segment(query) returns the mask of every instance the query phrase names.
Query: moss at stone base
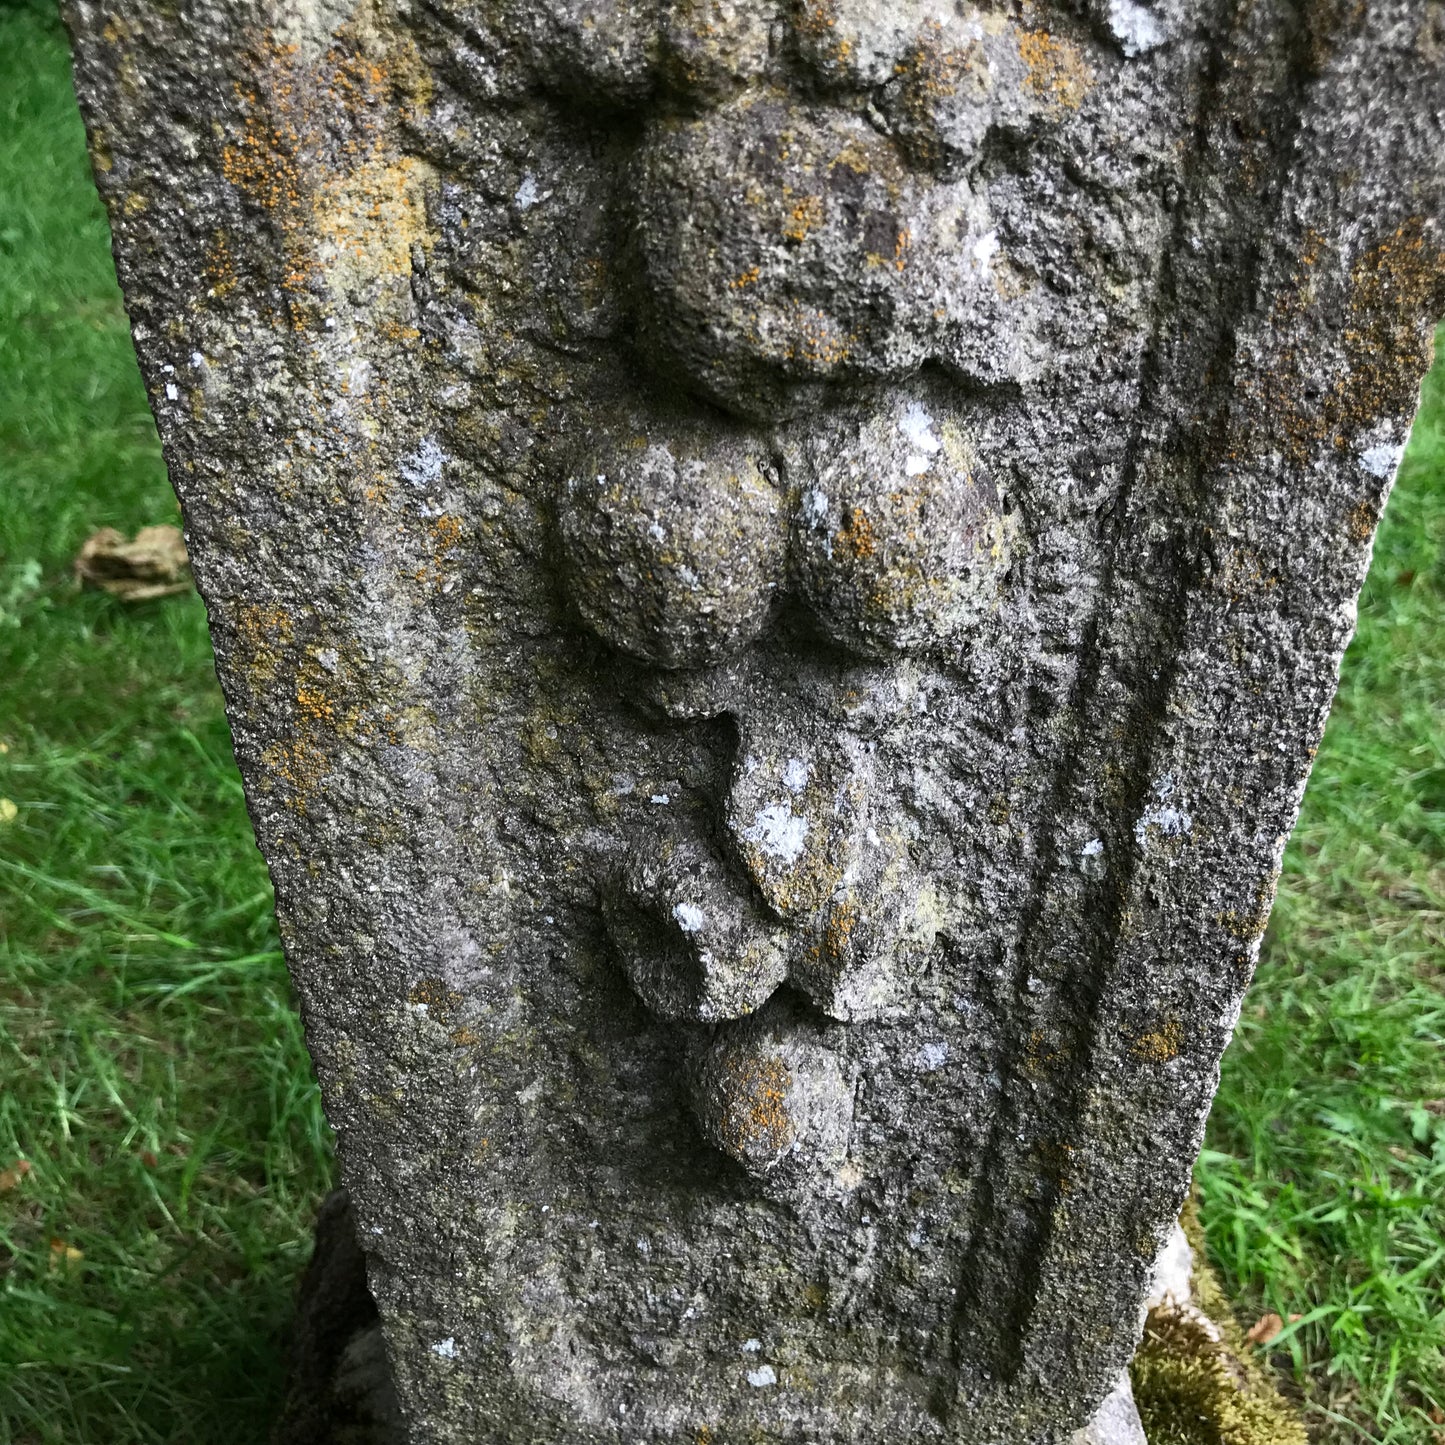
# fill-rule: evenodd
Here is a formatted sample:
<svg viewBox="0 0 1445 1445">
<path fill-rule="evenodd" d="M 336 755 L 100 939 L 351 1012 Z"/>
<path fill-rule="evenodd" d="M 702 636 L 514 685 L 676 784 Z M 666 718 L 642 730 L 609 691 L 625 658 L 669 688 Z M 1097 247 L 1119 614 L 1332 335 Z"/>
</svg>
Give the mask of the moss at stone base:
<svg viewBox="0 0 1445 1445">
<path fill-rule="evenodd" d="M 1180 1219 L 1195 1256 L 1192 1278 L 1193 1311 L 1164 1306 L 1151 1310 L 1142 1341 L 1131 1366 L 1131 1379 L 1137 1407 L 1149 1445 L 1307 1445 L 1308 1435 L 1297 1415 L 1275 1388 L 1264 1367 L 1251 1354 L 1223 1292 L 1205 1260 L 1203 1235 L 1191 1200 Z"/>
<path fill-rule="evenodd" d="M 1258 1367 L 1234 1357 L 1226 1344 L 1212 1340 L 1201 1321 L 1166 1308 L 1152 1311 L 1131 1371 L 1135 1400 L 1150 1445 L 1307 1445 L 1307 1432 Z"/>
</svg>

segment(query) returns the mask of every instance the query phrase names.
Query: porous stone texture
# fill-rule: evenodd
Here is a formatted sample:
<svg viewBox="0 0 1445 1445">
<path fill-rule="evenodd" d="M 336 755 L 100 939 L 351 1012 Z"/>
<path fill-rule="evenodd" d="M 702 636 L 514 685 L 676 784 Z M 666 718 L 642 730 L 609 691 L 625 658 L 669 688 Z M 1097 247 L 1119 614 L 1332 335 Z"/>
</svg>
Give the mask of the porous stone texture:
<svg viewBox="0 0 1445 1445">
<path fill-rule="evenodd" d="M 1094 1414 L 1133 1352 L 1154 1260 L 1173 1225 L 1256 948 L 1441 309 L 1445 10 L 1424 0 L 304 0 L 66 0 L 81 96 L 139 351 L 207 605 L 242 770 L 412 1441 L 1057 1445 Z"/>
</svg>

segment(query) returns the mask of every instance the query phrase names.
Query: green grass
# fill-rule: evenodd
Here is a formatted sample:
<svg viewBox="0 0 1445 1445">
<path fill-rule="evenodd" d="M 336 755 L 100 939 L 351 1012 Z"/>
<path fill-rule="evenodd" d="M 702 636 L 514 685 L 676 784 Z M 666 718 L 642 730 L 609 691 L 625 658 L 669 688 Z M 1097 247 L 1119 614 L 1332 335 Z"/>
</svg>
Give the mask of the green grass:
<svg viewBox="0 0 1445 1445">
<path fill-rule="evenodd" d="M 1440 1445 L 1445 1439 L 1445 725 L 1445 369 L 1432 372 L 1407 458 L 1380 532 L 1342 685 L 1290 849 L 1260 969 L 1226 1065 L 1199 1174 L 1210 1249 L 1243 1310 L 1304 1317 L 1272 1350 L 1306 1396 L 1310 1421 L 1334 1440 Z"/>
<path fill-rule="evenodd" d="M 330 1176 L 330 1150 L 276 944 L 265 873 L 252 845 L 196 598 L 129 609 L 71 586 L 69 562 L 89 531 L 175 520 L 113 278 L 66 72 L 65 42 L 48 10 L 0 3 L 0 674 L 0 795 L 17 806 L 0 839 L 0 1444 L 262 1441 L 280 1388 L 280 1341 L 315 1202 Z M 1271 1350 L 1326 1440 L 1442 1445 L 1430 1412 L 1445 1407 L 1445 990 L 1445 741 L 1437 721 L 1445 686 L 1445 376 L 1438 372 L 1384 528 L 1340 696 L 1290 854 L 1258 981 L 1227 1063 L 1199 1180 L 1211 1249 L 1247 1320 L 1265 1308 L 1304 1317 Z M 33 1171 L 7 1191 L 3 1170 L 22 1157 Z"/>
<path fill-rule="evenodd" d="M 317 1197 L 330 1176 L 330 1151 L 274 932 L 269 885 L 246 820 L 199 601 L 194 596 L 132 609 L 72 586 L 69 562 L 91 530 L 177 520 L 125 324 L 68 77 L 65 39 L 48 11 L 0 6 L 0 679 L 0 794 L 18 809 L 0 835 L 0 1173 L 23 1157 L 33 1171 L 0 1197 L 0 1442 L 262 1442 L 280 1387 L 280 1344 Z"/>
</svg>

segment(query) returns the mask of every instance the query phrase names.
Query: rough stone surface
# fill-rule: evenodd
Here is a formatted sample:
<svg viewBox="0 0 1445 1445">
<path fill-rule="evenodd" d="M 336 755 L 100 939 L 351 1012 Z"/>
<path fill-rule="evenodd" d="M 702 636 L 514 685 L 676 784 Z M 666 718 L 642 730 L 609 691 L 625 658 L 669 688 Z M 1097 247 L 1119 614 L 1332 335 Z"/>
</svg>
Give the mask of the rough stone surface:
<svg viewBox="0 0 1445 1445">
<path fill-rule="evenodd" d="M 1129 1374 L 1125 1371 L 1102 1403 L 1089 1423 L 1073 1436 L 1071 1445 L 1149 1445 L 1134 1400 Z"/>
<path fill-rule="evenodd" d="M 241 765 L 413 1441 L 1060 1443 L 1094 1413 L 1132 1352 L 1154 1261 L 1177 1215 L 1416 397 L 1441 296 L 1445 11 L 1427 0 L 777 0 L 66 0 L 82 102 L 140 353 L 210 618 Z"/>
</svg>

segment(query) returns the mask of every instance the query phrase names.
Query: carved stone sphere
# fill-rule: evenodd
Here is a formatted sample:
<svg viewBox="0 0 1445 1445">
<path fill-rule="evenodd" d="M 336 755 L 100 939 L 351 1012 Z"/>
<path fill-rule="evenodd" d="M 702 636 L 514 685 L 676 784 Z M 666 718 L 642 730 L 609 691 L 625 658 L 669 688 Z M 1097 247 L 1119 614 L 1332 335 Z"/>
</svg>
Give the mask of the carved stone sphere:
<svg viewBox="0 0 1445 1445">
<path fill-rule="evenodd" d="M 845 1159 L 852 1113 L 852 1092 L 835 1052 L 826 1046 L 825 1032 L 786 1000 L 777 999 L 751 1017 L 723 1027 L 698 1067 L 694 1080 L 694 1107 L 702 1132 L 709 1142 L 743 1166 L 749 1174 L 783 1192 L 813 1184 L 819 1176 L 835 1171 Z"/>
<path fill-rule="evenodd" d="M 915 271 L 915 246 L 925 221 L 918 181 L 892 143 L 857 116 L 841 110 L 810 108 L 775 92 L 751 92 L 692 121 L 673 119 L 657 124 L 641 147 L 633 207 L 644 321 L 649 337 L 696 391 L 745 416 L 777 415 L 799 405 L 787 386 L 894 374 L 919 364 L 926 348 L 929 315 Z"/>
<path fill-rule="evenodd" d="M 823 77 L 837 85 L 866 90 L 881 85 L 895 77 L 910 46 L 925 27 L 956 22 L 958 8 L 948 0 L 805 0 L 798 0 L 791 22 L 799 56 Z"/>
<path fill-rule="evenodd" d="M 559 93 L 617 104 L 633 102 L 645 96 L 654 84 L 659 44 L 658 22 L 654 0 L 496 0 L 493 20 L 504 43 L 518 55 L 536 81 Z"/>
<path fill-rule="evenodd" d="M 743 440 L 702 423 L 688 423 L 654 435 L 608 435 L 566 481 L 558 503 L 558 521 L 569 593 L 584 622 L 608 643 L 641 660 L 665 668 L 709 666 L 753 639 L 763 628 L 786 569 L 787 525 L 782 499 L 759 467 L 757 453 Z"/>
<path fill-rule="evenodd" d="M 726 95 L 762 72 L 768 63 L 770 17 L 766 8 L 751 0 L 673 0 L 665 9 L 663 21 L 663 75 L 676 89 L 696 96 L 715 98 Z"/>
<path fill-rule="evenodd" d="M 899 394 L 847 428 L 854 435 L 810 445 L 798 509 L 792 554 L 798 588 L 827 632 L 839 643 L 869 655 L 950 645 L 992 605 L 1009 560 L 1010 527 L 994 487 L 973 457 L 965 434 L 922 392 Z"/>
<path fill-rule="evenodd" d="M 787 932 L 769 921 L 743 896 L 721 860 L 696 838 L 665 836 L 638 840 L 614 886 L 604 892 L 604 912 L 610 937 L 633 989 L 648 1007 L 660 1017 L 708 1022 L 745 1016 L 766 1002 L 787 975 Z"/>
</svg>

